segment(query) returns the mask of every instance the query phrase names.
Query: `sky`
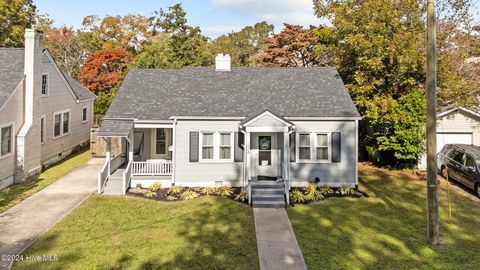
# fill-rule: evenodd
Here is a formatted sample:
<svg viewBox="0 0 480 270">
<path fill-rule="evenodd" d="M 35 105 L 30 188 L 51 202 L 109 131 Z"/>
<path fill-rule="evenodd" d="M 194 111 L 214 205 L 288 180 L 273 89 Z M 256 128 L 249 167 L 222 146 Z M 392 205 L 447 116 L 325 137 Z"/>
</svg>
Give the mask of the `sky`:
<svg viewBox="0 0 480 270">
<path fill-rule="evenodd" d="M 33 1 L 42 13 L 46 13 L 53 19 L 56 26 L 66 25 L 79 28 L 84 17 L 88 15 L 97 15 L 102 18 L 106 15 L 117 15 L 138 14 L 149 16 L 156 10 L 170 6 L 180 2 L 187 13 L 188 23 L 193 26 L 199 26 L 204 34 L 209 37 L 214 38 L 222 34 L 239 30 L 248 25 L 252 25 L 261 21 L 267 21 L 275 26 L 275 32 L 279 32 L 283 27 L 284 22 L 306 26 L 318 25 L 322 22 L 314 16 L 312 0 L 191 0 L 187 1 L 171 0 L 84 0 L 80 1 L 40 0 Z"/>
</svg>

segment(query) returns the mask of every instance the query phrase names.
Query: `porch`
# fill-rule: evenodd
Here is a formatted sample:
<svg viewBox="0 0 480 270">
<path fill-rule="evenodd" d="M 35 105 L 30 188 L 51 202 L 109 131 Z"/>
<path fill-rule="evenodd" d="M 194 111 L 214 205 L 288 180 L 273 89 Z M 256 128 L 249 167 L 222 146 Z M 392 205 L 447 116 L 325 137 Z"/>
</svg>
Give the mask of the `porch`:
<svg viewBox="0 0 480 270">
<path fill-rule="evenodd" d="M 146 182 L 160 182 L 173 183 L 174 168 L 173 155 L 173 125 L 148 125 L 134 125 L 133 121 L 121 120 L 105 120 L 99 133 L 97 135 L 106 141 L 106 154 L 104 166 L 98 176 L 98 193 L 108 195 L 125 195 L 129 187 Z M 121 140 L 121 153 L 113 157 L 111 151 L 111 145 L 114 138 Z"/>
</svg>

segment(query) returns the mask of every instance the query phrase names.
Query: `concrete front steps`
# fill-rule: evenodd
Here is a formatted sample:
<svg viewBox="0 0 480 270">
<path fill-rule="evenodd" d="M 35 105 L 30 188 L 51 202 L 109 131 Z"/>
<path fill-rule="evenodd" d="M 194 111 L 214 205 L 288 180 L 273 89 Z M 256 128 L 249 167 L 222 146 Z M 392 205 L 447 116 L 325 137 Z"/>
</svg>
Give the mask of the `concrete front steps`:
<svg viewBox="0 0 480 270">
<path fill-rule="evenodd" d="M 252 188 L 251 186 L 252 206 L 255 208 L 285 208 L 286 206 L 284 192 L 284 181 L 251 181 Z"/>
<path fill-rule="evenodd" d="M 103 193 L 103 195 L 112 196 L 119 196 L 123 195 L 122 191 L 123 177 L 123 173 L 126 169 L 117 169 L 109 178 L 105 185 Z"/>
</svg>

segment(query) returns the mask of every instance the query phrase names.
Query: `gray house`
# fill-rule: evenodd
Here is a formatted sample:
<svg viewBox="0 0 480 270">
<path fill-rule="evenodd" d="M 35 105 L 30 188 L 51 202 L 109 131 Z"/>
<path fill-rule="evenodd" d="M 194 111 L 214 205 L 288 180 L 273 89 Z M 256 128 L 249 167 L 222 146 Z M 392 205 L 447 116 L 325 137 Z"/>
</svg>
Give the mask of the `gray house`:
<svg viewBox="0 0 480 270">
<path fill-rule="evenodd" d="M 189 187 L 226 185 L 245 188 L 254 194 L 270 188 L 282 189 L 281 195 L 292 186 L 304 186 L 311 182 L 335 186 L 345 183 L 358 185 L 357 160 L 358 122 L 361 118 L 336 69 L 328 67 L 306 68 L 231 68 L 229 55 L 218 55 L 215 67 L 199 67 L 176 70 L 136 69 L 130 71 L 107 113 L 98 135 L 106 140 L 108 148 L 112 138 L 123 138 L 124 154 L 117 157 L 111 157 L 107 148 L 107 160 L 99 176 L 99 193 L 112 194 L 125 194 L 128 188 L 140 185 L 145 188 L 156 182 L 161 182 L 163 186 L 180 185 Z"/>
<path fill-rule="evenodd" d="M 96 96 L 84 88 L 76 81 L 61 71 L 48 51 L 42 47 L 42 33 L 27 28 L 25 38 L 25 48 L 0 48 L 0 189 L 15 183 L 21 182 L 41 172 L 42 168 L 58 161 L 64 158 L 77 148 L 83 145 L 88 145 L 93 117 L 93 103 Z"/>
</svg>

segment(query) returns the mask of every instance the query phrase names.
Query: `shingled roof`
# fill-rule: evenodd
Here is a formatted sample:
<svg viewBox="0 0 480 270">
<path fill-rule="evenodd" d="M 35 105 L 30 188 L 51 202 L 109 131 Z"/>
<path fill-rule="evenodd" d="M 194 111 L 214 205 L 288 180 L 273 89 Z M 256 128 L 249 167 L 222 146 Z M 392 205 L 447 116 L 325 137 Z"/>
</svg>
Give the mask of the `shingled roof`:
<svg viewBox="0 0 480 270">
<path fill-rule="evenodd" d="M 24 75 L 24 49 L 10 48 L 0 48 L 0 106 L 1 108 L 8 98 L 13 92 L 23 79 Z"/>
<path fill-rule="evenodd" d="M 153 69 L 134 69 L 129 72 L 106 115 L 106 118 L 115 118 L 147 120 L 167 120 L 174 116 L 219 117 L 251 117 L 267 110 L 283 117 L 360 117 L 360 116 L 336 69 L 330 67 L 300 68 L 234 68 L 230 71 L 217 71 L 212 67 L 198 67 L 173 70 Z"/>
<path fill-rule="evenodd" d="M 25 52 L 23 48 L 0 48 L 0 108 L 2 106 L 20 83 L 24 77 L 24 64 Z M 62 72 L 61 76 L 64 76 L 75 95 L 77 100 L 82 101 L 93 99 L 96 97 L 93 93 L 89 91 L 82 86 L 74 79 Z M 43 58 L 42 59 L 44 63 L 49 63 L 49 60 L 45 53 L 48 50 L 44 50 Z"/>
</svg>

